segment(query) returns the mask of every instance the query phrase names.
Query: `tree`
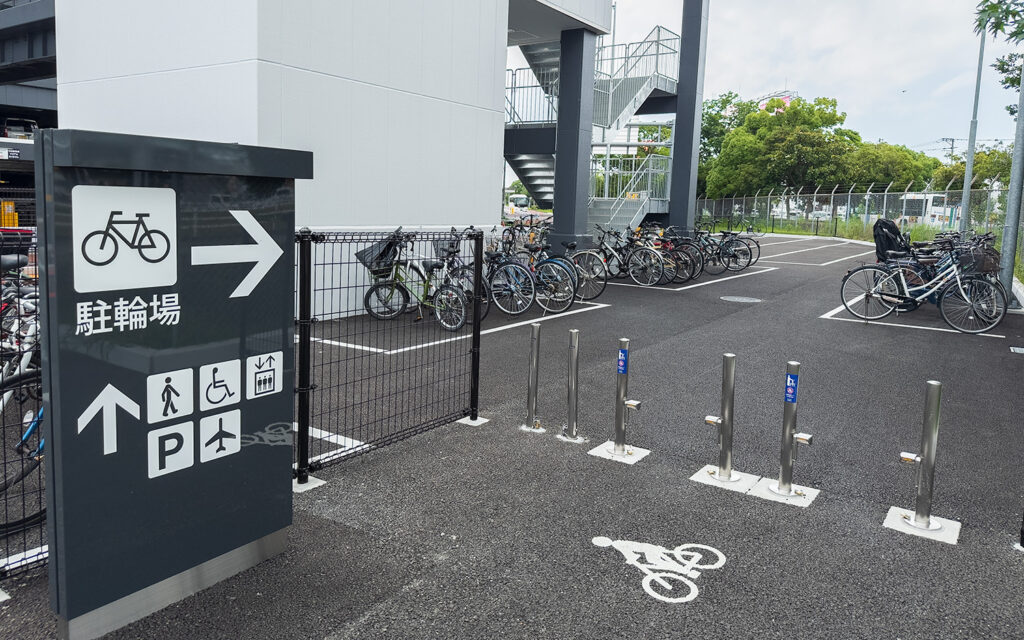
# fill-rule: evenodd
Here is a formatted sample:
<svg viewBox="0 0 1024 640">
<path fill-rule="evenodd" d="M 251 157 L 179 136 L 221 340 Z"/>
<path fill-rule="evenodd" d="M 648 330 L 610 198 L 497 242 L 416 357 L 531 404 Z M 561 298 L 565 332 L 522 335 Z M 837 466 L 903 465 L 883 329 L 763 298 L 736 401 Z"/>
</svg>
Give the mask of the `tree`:
<svg viewBox="0 0 1024 640">
<path fill-rule="evenodd" d="M 1009 175 L 1012 158 L 1011 148 L 998 146 L 987 148 L 983 148 L 976 152 L 973 172 L 974 188 L 991 188 L 996 180 L 1001 178 L 1004 185 Z M 951 162 L 938 166 L 932 175 L 933 189 L 944 189 L 948 183 L 951 189 L 962 189 L 965 172 L 965 157 L 957 156 Z"/>
<path fill-rule="evenodd" d="M 887 184 L 891 182 L 902 191 L 910 183 L 912 188 L 922 188 L 941 164 L 939 160 L 901 146 L 880 142 L 878 143 L 862 143 L 845 158 L 845 174 L 840 182 L 847 182 L 867 185 L 871 183 Z M 962 181 L 963 168 L 959 170 Z"/>
<path fill-rule="evenodd" d="M 517 179 L 512 182 L 509 187 L 509 190 L 516 194 L 529 195 L 527 190 L 520 180 Z"/>
<path fill-rule="evenodd" d="M 1024 0 L 983 0 L 978 3 L 976 13 L 976 29 L 978 33 L 989 31 L 994 35 L 1003 34 L 1010 42 L 1017 43 L 1024 41 Z"/>
<path fill-rule="evenodd" d="M 992 66 L 1000 75 L 1000 82 L 1005 89 L 1012 89 L 1019 93 L 1022 68 L 1022 63 L 1024 63 L 1024 54 L 1014 52 L 999 58 L 996 61 Z M 1006 105 L 1006 109 L 1012 116 L 1016 117 L 1017 113 L 1017 104 Z"/>
</svg>

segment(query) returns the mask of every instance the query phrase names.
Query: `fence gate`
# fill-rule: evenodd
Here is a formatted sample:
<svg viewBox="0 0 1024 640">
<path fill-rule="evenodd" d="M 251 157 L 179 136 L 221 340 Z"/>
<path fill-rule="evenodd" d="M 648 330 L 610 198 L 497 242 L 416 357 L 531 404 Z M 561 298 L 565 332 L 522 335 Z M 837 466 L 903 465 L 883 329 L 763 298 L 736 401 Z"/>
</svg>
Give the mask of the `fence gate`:
<svg viewBox="0 0 1024 640">
<path fill-rule="evenodd" d="M 336 232 L 312 233 L 307 228 L 297 233 L 297 416 L 296 475 L 302 482 L 310 472 L 467 416 L 476 417 L 478 400 L 480 323 L 473 318 L 481 293 L 479 270 L 483 254 L 483 235 L 477 232 L 457 236 L 447 232 L 387 233 Z M 460 307 L 464 306 L 466 322 L 460 327 Z"/>
</svg>

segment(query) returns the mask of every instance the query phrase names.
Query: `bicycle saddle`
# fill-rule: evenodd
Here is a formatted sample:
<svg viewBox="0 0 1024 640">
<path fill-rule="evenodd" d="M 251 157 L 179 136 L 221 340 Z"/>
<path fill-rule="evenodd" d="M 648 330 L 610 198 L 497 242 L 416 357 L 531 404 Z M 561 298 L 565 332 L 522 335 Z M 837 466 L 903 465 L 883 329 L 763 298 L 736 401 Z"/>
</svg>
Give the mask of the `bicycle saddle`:
<svg viewBox="0 0 1024 640">
<path fill-rule="evenodd" d="M 20 286 L 18 289 L 19 294 L 24 297 L 37 297 L 39 293 L 38 286 Z"/>
<path fill-rule="evenodd" d="M 490 261 L 494 261 L 504 254 L 502 252 L 494 251 L 487 251 L 485 250 L 484 254 L 486 259 Z"/>
<path fill-rule="evenodd" d="M 442 267 L 444 262 L 438 261 L 434 261 L 428 260 L 423 262 L 424 269 L 428 272 L 432 272 Z"/>
<path fill-rule="evenodd" d="M 28 256 L 17 254 L 10 254 L 8 255 L 0 255 L 0 269 L 5 271 L 22 267 L 28 265 Z"/>
<path fill-rule="evenodd" d="M 568 250 L 573 250 L 577 247 L 577 243 L 575 242 L 562 241 L 560 244 L 565 248 Z"/>
</svg>

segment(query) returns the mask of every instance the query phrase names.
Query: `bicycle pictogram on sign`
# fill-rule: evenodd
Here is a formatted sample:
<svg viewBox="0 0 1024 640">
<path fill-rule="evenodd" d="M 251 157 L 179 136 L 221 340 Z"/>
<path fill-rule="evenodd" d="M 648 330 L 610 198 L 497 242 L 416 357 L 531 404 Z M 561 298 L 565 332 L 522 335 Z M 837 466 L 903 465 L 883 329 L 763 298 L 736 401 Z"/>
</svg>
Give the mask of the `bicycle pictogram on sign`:
<svg viewBox="0 0 1024 640">
<path fill-rule="evenodd" d="M 111 211 L 105 227 L 87 235 L 82 243 L 81 252 L 86 261 L 95 266 L 103 266 L 112 262 L 117 256 L 122 242 L 130 249 L 136 250 L 142 259 L 150 263 L 160 262 L 168 256 L 170 249 L 170 240 L 167 234 L 157 229 L 149 229 L 145 221 L 152 214 L 146 213 L 136 213 L 134 220 L 126 219 L 123 211 Z M 123 229 L 128 229 L 129 237 Z"/>
</svg>

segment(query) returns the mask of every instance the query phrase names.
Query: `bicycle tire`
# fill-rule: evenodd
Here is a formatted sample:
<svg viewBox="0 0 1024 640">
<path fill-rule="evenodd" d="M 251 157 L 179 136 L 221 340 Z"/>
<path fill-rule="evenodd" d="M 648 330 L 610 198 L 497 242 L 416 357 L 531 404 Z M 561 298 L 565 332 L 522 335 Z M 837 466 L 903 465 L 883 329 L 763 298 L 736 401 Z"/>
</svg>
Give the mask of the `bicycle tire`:
<svg viewBox="0 0 1024 640">
<path fill-rule="evenodd" d="M 18 483 L 26 477 L 39 466 L 42 461 L 42 455 L 28 458 L 20 468 L 7 476 L 0 484 L 0 496 L 5 495 L 8 488 Z"/>
<path fill-rule="evenodd" d="M 662 275 L 657 284 L 661 285 L 668 284 L 675 281 L 679 268 L 675 257 L 671 252 L 659 251 L 657 253 L 661 256 L 662 268 Z"/>
<path fill-rule="evenodd" d="M 490 288 L 491 300 L 497 308 L 510 316 L 517 316 L 527 311 L 535 301 L 536 291 L 532 274 L 527 268 L 517 262 L 511 262 L 502 265 L 495 269 L 490 278 Z"/>
<path fill-rule="evenodd" d="M 886 299 L 884 294 L 888 293 L 899 295 L 899 287 L 889 271 L 879 266 L 867 265 L 851 270 L 843 279 L 841 285 L 841 296 L 843 305 L 852 315 L 864 320 L 877 320 L 885 317 L 892 313 L 898 303 L 898 299 Z"/>
<path fill-rule="evenodd" d="M 464 265 L 455 269 L 452 276 L 453 280 L 459 284 L 463 290 L 466 297 L 470 302 L 470 308 L 467 321 L 472 324 L 473 320 L 472 308 L 475 303 L 473 282 L 474 278 L 474 269 L 472 265 Z M 483 321 L 489 312 L 491 306 L 490 301 L 489 284 L 486 278 L 482 278 L 482 299 L 480 305 L 480 320 Z"/>
<path fill-rule="evenodd" d="M 464 327 L 467 321 L 469 306 L 465 296 L 460 288 L 449 284 L 439 286 L 431 300 L 435 317 L 446 331 L 454 332 Z"/>
<path fill-rule="evenodd" d="M 405 286 L 395 281 L 377 282 L 367 290 L 363 301 L 365 309 L 369 315 L 378 320 L 386 320 L 396 318 L 404 312 L 409 302 L 409 294 Z"/>
<path fill-rule="evenodd" d="M 694 277 L 695 267 L 693 260 L 688 252 L 678 249 L 673 249 L 672 253 L 676 262 L 677 268 L 675 276 L 673 280 L 674 283 L 684 283 L 690 280 Z"/>
<path fill-rule="evenodd" d="M 695 279 L 700 277 L 704 271 L 704 255 L 699 246 L 689 241 L 678 244 L 678 250 L 686 252 L 694 264 L 693 274 L 690 279 Z"/>
<path fill-rule="evenodd" d="M 727 269 L 724 258 L 721 253 L 721 247 L 716 245 L 714 249 L 705 252 L 704 256 L 705 260 L 704 265 L 704 271 L 711 275 L 719 275 Z"/>
<path fill-rule="evenodd" d="M 8 537 L 22 532 L 38 526 L 44 522 L 46 517 L 46 511 L 45 507 L 39 511 L 15 521 L 8 522 L 0 525 L 0 538 Z"/>
<path fill-rule="evenodd" d="M 631 252 L 627 261 L 627 271 L 629 276 L 636 284 L 646 287 L 652 286 L 661 280 L 663 268 L 660 256 L 653 250 L 645 247 L 641 247 Z"/>
<path fill-rule="evenodd" d="M 984 278 L 970 276 L 962 278 L 962 291 L 956 280 L 947 284 L 939 293 L 939 310 L 944 321 L 951 327 L 961 332 L 971 334 L 980 334 L 991 330 L 1000 324 L 1005 317 L 1007 305 L 1006 298 L 1000 289 Z"/>
<path fill-rule="evenodd" d="M 572 281 L 572 273 L 559 262 L 546 260 L 539 262 L 535 270 L 536 286 L 536 303 L 546 311 L 552 313 L 560 313 L 569 309 L 574 302 L 576 293 Z"/>
<path fill-rule="evenodd" d="M 751 255 L 750 250 L 746 243 L 736 239 L 732 239 L 722 244 L 722 251 L 726 269 L 730 271 L 739 272 L 748 267 L 751 263 Z"/>
<path fill-rule="evenodd" d="M 601 255 L 593 251 L 580 251 L 571 256 L 574 265 L 578 273 L 578 281 L 577 296 L 584 301 L 593 300 L 600 296 L 606 289 L 608 277 L 608 270 Z"/>
<path fill-rule="evenodd" d="M 753 238 L 737 238 L 747 245 L 751 252 L 751 260 L 749 266 L 754 266 L 759 260 L 761 252 L 759 242 Z"/>
</svg>

